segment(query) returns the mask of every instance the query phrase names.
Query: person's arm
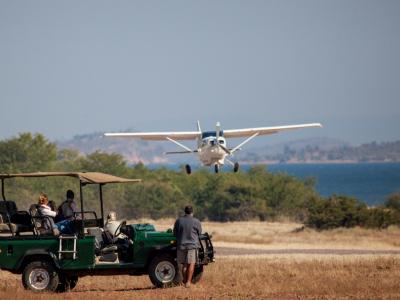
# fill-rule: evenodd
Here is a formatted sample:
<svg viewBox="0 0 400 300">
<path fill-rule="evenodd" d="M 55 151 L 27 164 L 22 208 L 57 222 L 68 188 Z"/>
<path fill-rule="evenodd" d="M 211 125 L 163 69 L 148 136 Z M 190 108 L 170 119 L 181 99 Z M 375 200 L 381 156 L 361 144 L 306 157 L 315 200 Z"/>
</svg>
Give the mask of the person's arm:
<svg viewBox="0 0 400 300">
<path fill-rule="evenodd" d="M 200 236 L 202 232 L 202 228 L 201 223 L 198 219 L 196 223 L 197 223 L 197 224 L 196 228 L 199 236 Z"/>
<path fill-rule="evenodd" d="M 72 212 L 77 212 L 77 206 L 75 201 L 72 201 L 70 204 L 70 209 L 71 207 Z"/>
<path fill-rule="evenodd" d="M 177 237 L 177 233 L 178 227 L 177 229 L 178 225 L 178 220 L 176 220 L 174 224 L 173 230 L 173 234 L 176 238 Z"/>
<path fill-rule="evenodd" d="M 41 206 L 41 211 L 42 215 L 47 216 L 54 217 L 56 216 L 56 212 L 51 210 L 49 207 Z"/>
</svg>

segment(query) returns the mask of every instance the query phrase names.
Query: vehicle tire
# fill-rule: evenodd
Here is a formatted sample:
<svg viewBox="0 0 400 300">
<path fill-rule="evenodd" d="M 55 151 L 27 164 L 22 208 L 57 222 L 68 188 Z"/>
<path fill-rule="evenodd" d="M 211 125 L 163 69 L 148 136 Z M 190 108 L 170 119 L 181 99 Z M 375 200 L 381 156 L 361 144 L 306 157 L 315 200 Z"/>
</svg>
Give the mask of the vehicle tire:
<svg viewBox="0 0 400 300">
<path fill-rule="evenodd" d="M 186 164 L 185 167 L 186 172 L 189 176 L 190 175 L 192 171 L 191 172 L 191 168 L 190 165 Z"/>
<path fill-rule="evenodd" d="M 148 269 L 148 273 L 151 281 L 156 287 L 162 288 L 171 287 L 177 284 L 179 278 L 177 265 L 173 257 L 167 254 L 162 254 L 155 257 L 151 262 Z"/>
<path fill-rule="evenodd" d="M 22 276 L 22 281 L 24 288 L 30 290 L 34 292 L 43 292 L 48 291 L 53 292 L 57 289 L 59 282 L 59 277 L 57 272 L 55 268 L 51 262 L 47 261 L 34 261 L 25 266 Z"/>
<path fill-rule="evenodd" d="M 60 275 L 59 278 L 59 283 L 57 288 L 56 291 L 61 293 L 69 291 L 75 288 L 77 284 L 78 280 L 78 276 L 72 276 Z"/>
<path fill-rule="evenodd" d="M 198 283 L 202 277 L 203 276 L 203 272 L 204 270 L 203 265 L 196 265 L 194 271 L 193 276 L 191 282 L 194 284 Z"/>
</svg>

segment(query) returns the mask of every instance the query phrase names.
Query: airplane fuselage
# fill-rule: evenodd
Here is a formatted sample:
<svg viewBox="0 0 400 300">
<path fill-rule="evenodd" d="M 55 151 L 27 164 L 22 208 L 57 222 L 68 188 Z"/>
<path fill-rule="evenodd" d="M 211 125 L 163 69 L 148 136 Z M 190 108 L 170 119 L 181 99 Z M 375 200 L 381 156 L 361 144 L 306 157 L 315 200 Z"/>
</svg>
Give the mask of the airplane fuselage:
<svg viewBox="0 0 400 300">
<path fill-rule="evenodd" d="M 203 165 L 207 166 L 220 165 L 224 165 L 225 158 L 227 155 L 226 151 L 220 147 L 221 145 L 226 147 L 226 142 L 225 138 L 221 137 L 211 136 L 210 136 L 203 139 L 198 142 L 199 147 L 198 150 L 198 155 L 200 160 Z M 217 141 L 219 144 L 218 146 Z"/>
</svg>

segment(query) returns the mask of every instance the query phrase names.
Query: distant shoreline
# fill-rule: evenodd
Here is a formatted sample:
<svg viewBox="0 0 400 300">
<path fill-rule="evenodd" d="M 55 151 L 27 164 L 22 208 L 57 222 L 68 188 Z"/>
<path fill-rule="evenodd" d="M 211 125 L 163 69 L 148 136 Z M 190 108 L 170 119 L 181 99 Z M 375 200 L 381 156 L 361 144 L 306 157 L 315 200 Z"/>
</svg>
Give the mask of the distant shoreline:
<svg viewBox="0 0 400 300">
<path fill-rule="evenodd" d="M 400 164 L 400 162 L 396 161 L 370 161 L 362 162 L 354 160 L 338 160 L 332 161 L 334 160 L 316 161 L 289 161 L 285 162 L 275 161 L 262 161 L 256 162 L 242 161 L 242 160 L 238 162 L 243 166 L 260 165 L 315 165 L 319 164 L 324 165 L 324 164 L 329 165 L 341 165 L 339 164 L 346 165 L 357 164 L 361 165 L 372 164 Z M 153 166 L 180 166 L 182 163 L 166 162 L 161 163 L 159 162 L 147 162 L 143 165 L 152 167 Z M 129 162 L 132 166 L 137 164 L 141 162 Z M 198 164 L 192 164 L 192 166 L 197 167 L 203 167 Z"/>
<path fill-rule="evenodd" d="M 280 161 L 275 160 L 271 161 L 261 161 L 257 162 L 243 161 L 243 159 L 240 163 L 244 165 L 268 164 L 294 164 L 292 165 L 299 164 L 385 164 L 400 163 L 400 161 L 368 161 L 348 160 L 316 160 L 300 161 L 298 160 Z"/>
</svg>

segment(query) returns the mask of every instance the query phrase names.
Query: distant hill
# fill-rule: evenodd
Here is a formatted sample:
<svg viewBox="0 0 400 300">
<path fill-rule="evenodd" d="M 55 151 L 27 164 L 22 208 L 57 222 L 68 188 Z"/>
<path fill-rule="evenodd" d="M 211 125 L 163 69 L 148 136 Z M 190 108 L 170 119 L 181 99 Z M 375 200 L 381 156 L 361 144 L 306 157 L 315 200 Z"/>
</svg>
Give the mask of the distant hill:
<svg viewBox="0 0 400 300">
<path fill-rule="evenodd" d="M 238 151 L 234 158 L 240 162 L 251 163 L 280 163 L 337 162 L 400 162 L 400 141 L 379 143 L 373 142 L 357 146 L 353 146 L 347 142 L 341 140 L 329 138 L 320 137 L 315 138 L 296 140 L 288 142 L 259 147 L 245 147 L 243 152 Z M 121 138 L 104 138 L 102 132 L 97 132 L 89 134 L 78 135 L 69 140 L 55 142 L 59 148 L 70 148 L 75 149 L 82 153 L 87 154 L 99 150 L 108 153 L 118 153 L 124 156 L 127 162 L 132 164 L 140 162 L 147 164 L 174 163 L 174 164 L 187 163 L 198 163 L 194 155 L 164 155 L 166 149 L 170 150 L 171 146 L 168 142 L 148 142 L 137 139 Z"/>
<path fill-rule="evenodd" d="M 326 138 L 316 138 L 314 139 L 300 140 L 286 143 L 278 144 L 274 147 L 253 149 L 250 151 L 244 151 L 239 159 L 249 163 L 258 162 L 269 162 L 298 163 L 321 162 L 400 162 L 400 141 L 379 143 L 373 142 L 357 146 L 353 146 L 343 141 Z"/>
<path fill-rule="evenodd" d="M 168 162 L 166 157 L 164 154 L 164 149 L 157 144 L 151 143 L 137 139 L 117 138 L 104 138 L 101 132 L 74 136 L 72 139 L 64 141 L 56 141 L 57 146 L 60 148 L 65 148 L 74 149 L 84 154 L 88 154 L 97 151 L 97 150 L 108 153 L 117 153 L 122 155 L 128 163 L 135 163 L 142 162 L 147 164 L 150 163 L 164 163 Z"/>
</svg>

